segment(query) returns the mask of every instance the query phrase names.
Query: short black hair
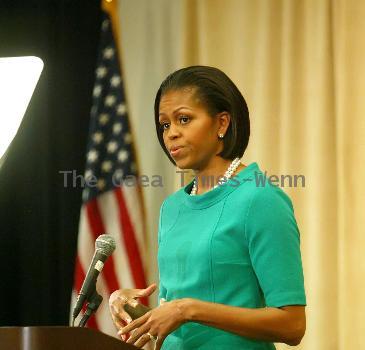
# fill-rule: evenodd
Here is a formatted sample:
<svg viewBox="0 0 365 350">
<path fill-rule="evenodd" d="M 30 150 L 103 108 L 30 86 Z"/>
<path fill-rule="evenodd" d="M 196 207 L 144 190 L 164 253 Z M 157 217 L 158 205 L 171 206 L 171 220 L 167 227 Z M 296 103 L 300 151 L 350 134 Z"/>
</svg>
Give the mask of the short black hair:
<svg viewBox="0 0 365 350">
<path fill-rule="evenodd" d="M 159 107 L 161 98 L 167 91 L 178 90 L 188 87 L 194 88 L 196 94 L 202 101 L 206 107 L 209 114 L 213 117 L 221 112 L 225 112 L 229 113 L 231 117 L 230 124 L 223 140 L 224 146 L 222 151 L 219 155 L 223 158 L 232 160 L 237 157 L 241 158 L 246 150 L 248 144 L 250 133 L 250 124 L 248 107 L 244 98 L 236 86 L 227 75 L 220 70 L 214 67 L 204 66 L 190 66 L 176 71 L 169 75 L 162 83 L 156 95 L 154 104 L 155 122 L 156 130 L 159 142 L 167 156 L 174 165 L 177 165 L 166 148 L 163 139 L 163 130 L 160 126 L 159 119 Z"/>
</svg>

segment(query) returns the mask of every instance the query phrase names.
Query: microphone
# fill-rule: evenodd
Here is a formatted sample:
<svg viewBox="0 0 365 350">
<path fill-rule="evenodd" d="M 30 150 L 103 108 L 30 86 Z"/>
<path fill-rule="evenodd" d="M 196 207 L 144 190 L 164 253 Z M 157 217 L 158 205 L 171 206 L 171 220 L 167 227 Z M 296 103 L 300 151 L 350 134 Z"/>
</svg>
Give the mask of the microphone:
<svg viewBox="0 0 365 350">
<path fill-rule="evenodd" d="M 85 278 L 77 299 L 76 303 L 73 310 L 73 321 L 78 316 L 83 306 L 86 301 L 90 302 L 96 292 L 96 281 L 99 274 L 103 268 L 106 260 L 113 252 L 116 246 L 115 241 L 113 237 L 107 234 L 103 234 L 98 237 L 95 242 L 95 252 Z"/>
</svg>

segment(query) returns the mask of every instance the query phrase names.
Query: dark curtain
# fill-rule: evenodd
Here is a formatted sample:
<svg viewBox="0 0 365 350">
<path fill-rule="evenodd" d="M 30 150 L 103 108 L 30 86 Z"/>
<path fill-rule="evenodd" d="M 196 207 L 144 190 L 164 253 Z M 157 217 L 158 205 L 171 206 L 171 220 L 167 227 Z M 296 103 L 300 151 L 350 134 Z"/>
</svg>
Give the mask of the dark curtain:
<svg viewBox="0 0 365 350">
<path fill-rule="evenodd" d="M 79 174 L 83 174 L 93 84 L 101 17 L 100 1 L 36 1 L 0 0 L 0 57 L 31 55 L 39 56 L 46 63 L 41 77 L 17 135 L 10 148 L 5 162 L 0 169 L 0 326 L 49 325 L 64 325 L 68 323 L 81 198 L 81 188 L 63 188 L 63 178 L 59 171 L 74 170 Z M 0 125 L 4 121 L 4 116 L 0 116 Z"/>
</svg>

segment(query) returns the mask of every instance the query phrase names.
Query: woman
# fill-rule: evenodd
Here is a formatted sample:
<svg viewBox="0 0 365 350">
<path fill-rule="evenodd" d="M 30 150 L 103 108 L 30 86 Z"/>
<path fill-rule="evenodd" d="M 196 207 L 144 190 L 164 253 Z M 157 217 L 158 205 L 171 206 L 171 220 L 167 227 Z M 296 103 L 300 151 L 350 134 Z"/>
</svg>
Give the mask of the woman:
<svg viewBox="0 0 365 350">
<path fill-rule="evenodd" d="M 245 166 L 239 162 L 248 144 L 250 132 L 249 114 L 245 100 L 233 82 L 222 72 L 214 67 L 194 66 L 178 70 L 165 79 L 157 93 L 155 101 L 155 119 L 158 138 L 164 151 L 172 162 L 181 169 L 194 169 L 196 179 L 166 199 L 161 207 L 158 237 L 159 243 L 158 258 L 160 278 L 159 295 L 160 305 L 132 322 L 122 308 L 126 298 L 135 303 L 136 298 L 152 294 L 156 288 L 154 284 L 143 290 L 123 290 L 113 293 L 110 302 L 113 319 L 123 339 L 126 333 L 131 332 L 128 342 L 142 348 L 150 340 L 156 341 L 155 348 L 167 350 L 213 349 L 226 350 L 239 349 L 252 350 L 275 349 L 273 342 L 283 342 L 293 346 L 299 344 L 305 332 L 305 309 L 306 301 L 300 252 L 300 238 L 290 199 L 281 189 L 268 183 L 255 162 Z M 123 320 L 130 324 L 123 328 Z"/>
</svg>

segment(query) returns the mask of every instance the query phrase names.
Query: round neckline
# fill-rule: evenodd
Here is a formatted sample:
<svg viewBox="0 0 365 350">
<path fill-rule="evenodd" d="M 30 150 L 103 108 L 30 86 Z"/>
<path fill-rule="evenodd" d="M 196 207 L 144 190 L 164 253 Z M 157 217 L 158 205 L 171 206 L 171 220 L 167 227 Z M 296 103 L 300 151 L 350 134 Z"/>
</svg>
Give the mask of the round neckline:
<svg viewBox="0 0 365 350">
<path fill-rule="evenodd" d="M 195 209 L 200 209 L 208 207 L 216 203 L 236 189 L 244 184 L 247 180 L 251 182 L 250 175 L 254 171 L 260 171 L 256 162 L 252 162 L 247 166 L 243 169 L 238 172 L 233 178 L 231 178 L 225 183 L 209 191 L 202 194 L 191 196 L 190 194 L 193 184 L 193 180 L 187 185 L 183 189 L 184 203 L 189 207 Z M 237 182 L 238 179 L 239 185 Z"/>
</svg>

